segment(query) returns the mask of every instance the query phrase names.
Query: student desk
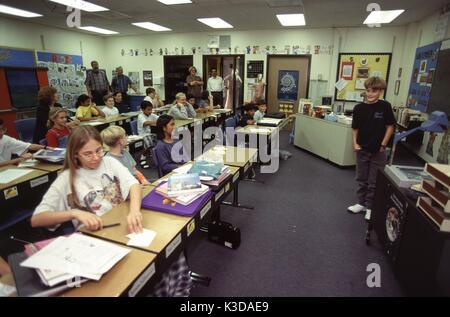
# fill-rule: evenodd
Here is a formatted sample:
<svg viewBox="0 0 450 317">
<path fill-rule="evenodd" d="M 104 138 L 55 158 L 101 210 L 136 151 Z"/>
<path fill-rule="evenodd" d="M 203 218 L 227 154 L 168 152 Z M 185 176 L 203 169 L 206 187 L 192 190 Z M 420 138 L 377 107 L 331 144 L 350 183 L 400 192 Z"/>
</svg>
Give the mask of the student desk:
<svg viewBox="0 0 450 317">
<path fill-rule="evenodd" d="M 83 126 L 84 126 L 88 125 L 96 127 L 96 129 L 100 132 L 109 126 L 116 125 L 120 126 L 125 129 L 126 133 L 130 135 L 132 134 L 130 123 L 132 119 L 133 116 L 137 116 L 133 112 L 132 115 L 124 115 L 122 114 L 118 116 L 105 119 L 106 118 L 99 118 L 95 120 L 89 121 L 84 121 L 79 124 Z"/>
<path fill-rule="evenodd" d="M 207 158 L 209 155 L 216 156 L 222 156 L 225 165 L 233 166 L 239 168 L 239 172 L 236 177 L 244 180 L 249 171 L 251 166 L 257 161 L 258 150 L 254 148 L 233 147 L 229 146 L 216 146 L 202 155 Z M 240 204 L 238 196 L 239 192 L 238 187 L 238 182 L 236 182 L 233 189 L 233 202 L 227 205 L 240 208 L 249 209 L 253 209 L 253 206 L 244 206 Z"/>
<path fill-rule="evenodd" d="M 0 184 L 0 204 L 2 211 L 0 214 L 0 229 L 3 229 L 26 218 L 31 215 L 32 211 L 39 203 L 52 182 L 56 179 L 57 173 L 56 171 L 47 171 L 27 168 L 27 170 L 31 170 L 31 172 L 6 184 Z M 13 165 L 11 165 L 0 168 L 0 172 L 10 169 L 23 169 Z"/>
<path fill-rule="evenodd" d="M 103 275 L 99 281 L 89 281 L 84 283 L 78 288 L 73 288 L 62 293 L 58 296 L 67 297 L 111 297 L 126 296 L 133 297 L 137 295 L 146 295 L 150 290 L 143 286 L 149 285 L 156 281 L 155 276 L 155 263 L 156 255 L 152 253 L 130 248 L 132 250 L 109 271 Z M 15 282 L 11 273 L 2 277 L 0 281 L 3 284 L 15 287 Z M 13 293 L 10 297 L 17 297 L 17 293 Z M 145 290 L 148 292 L 140 292 Z"/>
<path fill-rule="evenodd" d="M 49 163 L 39 162 L 31 166 L 30 167 L 30 168 L 44 171 L 51 172 L 58 172 L 63 170 L 63 164 Z"/>
</svg>

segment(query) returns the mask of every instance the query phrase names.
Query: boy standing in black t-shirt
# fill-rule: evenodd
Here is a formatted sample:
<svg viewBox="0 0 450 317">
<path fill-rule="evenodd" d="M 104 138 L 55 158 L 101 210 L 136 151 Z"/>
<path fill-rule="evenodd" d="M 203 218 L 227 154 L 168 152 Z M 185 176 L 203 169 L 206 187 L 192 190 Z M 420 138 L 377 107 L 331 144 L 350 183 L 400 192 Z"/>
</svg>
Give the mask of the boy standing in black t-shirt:
<svg viewBox="0 0 450 317">
<path fill-rule="evenodd" d="M 365 81 L 366 94 L 364 102 L 356 105 L 353 112 L 353 120 L 352 124 L 354 149 L 356 153 L 356 180 L 358 184 L 357 194 L 358 198 L 358 203 L 348 208 L 348 211 L 355 213 L 366 211 L 365 219 L 369 221 L 374 197 L 376 182 L 376 178 L 378 169 L 383 169 L 387 160 L 385 150 L 388 143 L 394 132 L 395 119 L 390 102 L 379 99 L 386 86 L 385 81 L 377 77 L 371 77 Z"/>
</svg>

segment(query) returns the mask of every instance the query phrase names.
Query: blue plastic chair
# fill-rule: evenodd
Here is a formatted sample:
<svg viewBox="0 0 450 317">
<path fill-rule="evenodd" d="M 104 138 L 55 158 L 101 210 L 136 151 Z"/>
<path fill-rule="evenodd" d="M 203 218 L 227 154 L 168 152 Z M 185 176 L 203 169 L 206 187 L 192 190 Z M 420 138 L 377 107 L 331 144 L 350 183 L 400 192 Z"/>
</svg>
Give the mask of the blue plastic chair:
<svg viewBox="0 0 450 317">
<path fill-rule="evenodd" d="M 156 149 L 156 147 L 155 146 L 152 150 L 152 154 L 153 160 L 154 163 L 158 173 L 158 177 L 160 178 L 164 176 L 162 169 L 159 163 L 158 157 Z"/>
<path fill-rule="evenodd" d="M 16 120 L 15 123 L 16 131 L 18 132 L 20 140 L 24 141 L 25 142 L 32 143 L 36 124 L 36 118 L 30 118 L 26 119 Z"/>
<path fill-rule="evenodd" d="M 138 121 L 136 120 L 134 120 L 130 122 L 131 132 L 132 130 L 133 135 L 138 135 L 138 129 L 137 125 Z"/>
</svg>

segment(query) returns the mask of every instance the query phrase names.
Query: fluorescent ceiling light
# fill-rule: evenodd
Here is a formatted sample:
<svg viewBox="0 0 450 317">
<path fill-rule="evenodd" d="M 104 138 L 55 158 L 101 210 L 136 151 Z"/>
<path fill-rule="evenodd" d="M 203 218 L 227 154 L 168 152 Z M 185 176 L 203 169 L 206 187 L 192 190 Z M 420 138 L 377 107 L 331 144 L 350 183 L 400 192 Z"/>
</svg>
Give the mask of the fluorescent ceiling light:
<svg viewBox="0 0 450 317">
<path fill-rule="evenodd" d="M 49 0 L 52 2 L 58 3 L 66 6 L 82 10 L 82 11 L 93 12 L 105 11 L 109 11 L 109 9 L 89 2 L 81 0 Z"/>
<path fill-rule="evenodd" d="M 212 28 L 233 28 L 233 26 L 220 18 L 198 18 L 197 20 L 200 22 L 209 26 Z"/>
<path fill-rule="evenodd" d="M 184 4 L 188 4 L 193 2 L 190 0 L 157 0 L 160 2 L 166 5 L 171 5 Z"/>
<path fill-rule="evenodd" d="M 92 26 L 86 26 L 84 27 L 78 27 L 78 29 L 79 29 L 92 32 L 104 34 L 109 35 L 116 34 L 120 34 L 117 32 L 105 29 Z"/>
<path fill-rule="evenodd" d="M 366 24 L 375 24 L 390 23 L 401 14 L 406 10 L 401 9 L 403 10 L 397 10 L 377 11 L 373 11 L 371 12 L 363 23 Z"/>
<path fill-rule="evenodd" d="M 278 14 L 276 15 L 279 21 L 282 26 L 302 26 L 306 25 L 304 14 Z"/>
<path fill-rule="evenodd" d="M 160 32 L 163 31 L 172 31 L 171 29 L 154 23 L 148 22 L 141 22 L 137 23 L 131 23 L 136 26 L 154 31 Z"/>
<path fill-rule="evenodd" d="M 37 17 L 41 17 L 43 15 L 23 10 L 8 6 L 0 4 L 0 13 L 3 13 L 17 16 L 29 18 Z"/>
</svg>

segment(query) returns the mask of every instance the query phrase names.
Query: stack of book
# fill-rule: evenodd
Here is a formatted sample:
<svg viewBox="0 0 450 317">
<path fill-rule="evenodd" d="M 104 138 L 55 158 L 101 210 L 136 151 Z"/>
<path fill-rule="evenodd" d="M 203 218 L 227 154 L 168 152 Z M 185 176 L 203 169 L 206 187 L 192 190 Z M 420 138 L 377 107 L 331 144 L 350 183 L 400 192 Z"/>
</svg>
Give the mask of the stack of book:
<svg viewBox="0 0 450 317">
<path fill-rule="evenodd" d="M 450 232 L 450 166 L 441 164 L 426 164 L 425 171 L 429 173 L 432 178 L 431 180 L 425 179 L 422 182 L 422 189 L 430 197 L 419 197 L 417 205 L 420 210 L 421 210 L 439 227 L 440 231 Z"/>
</svg>

